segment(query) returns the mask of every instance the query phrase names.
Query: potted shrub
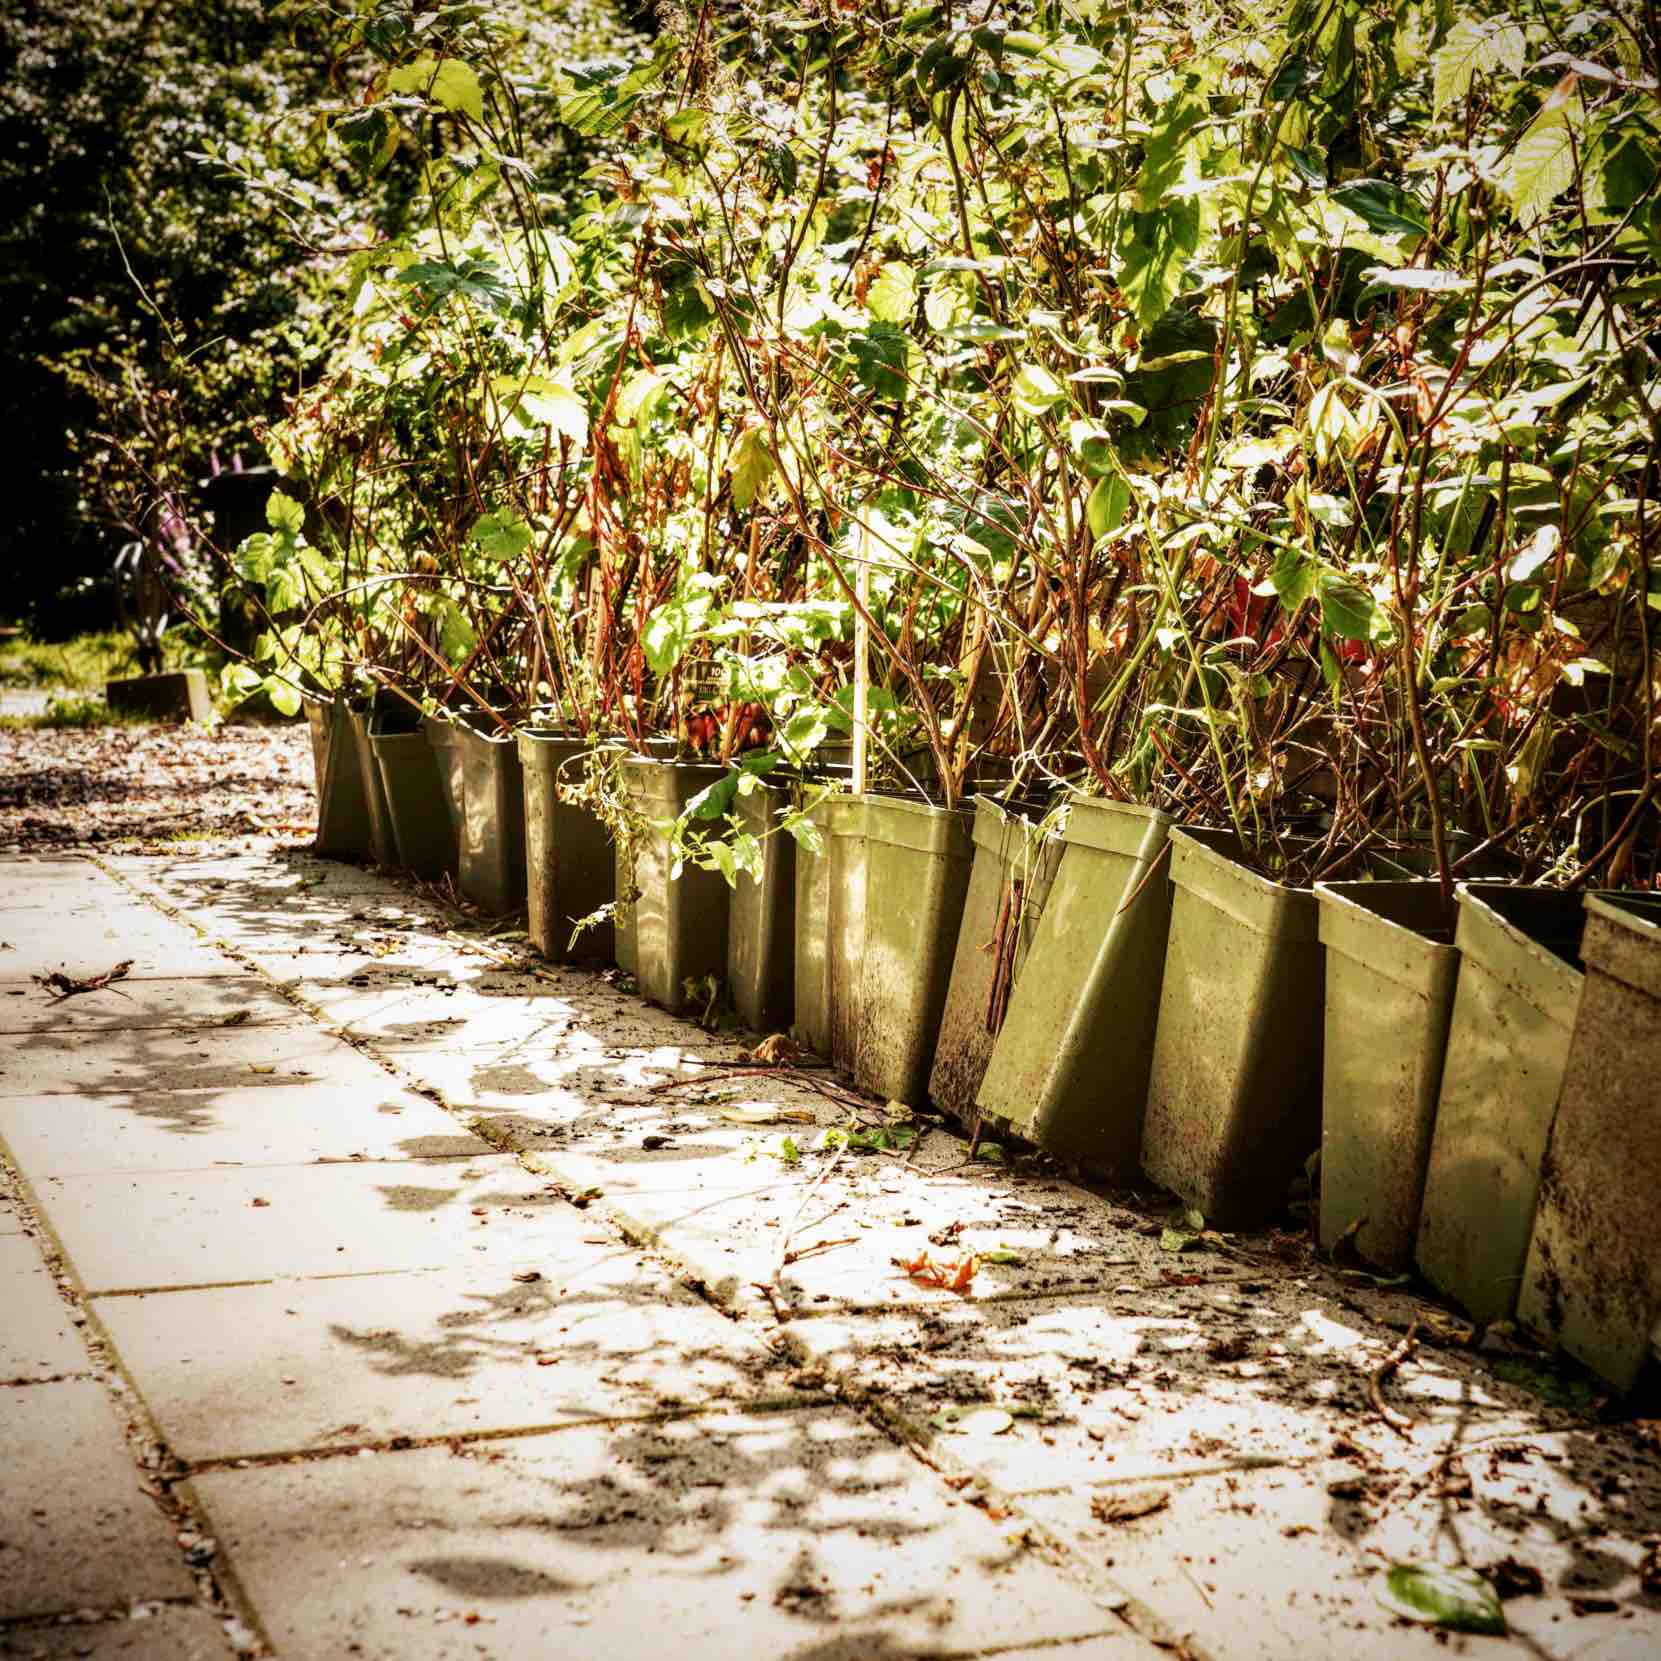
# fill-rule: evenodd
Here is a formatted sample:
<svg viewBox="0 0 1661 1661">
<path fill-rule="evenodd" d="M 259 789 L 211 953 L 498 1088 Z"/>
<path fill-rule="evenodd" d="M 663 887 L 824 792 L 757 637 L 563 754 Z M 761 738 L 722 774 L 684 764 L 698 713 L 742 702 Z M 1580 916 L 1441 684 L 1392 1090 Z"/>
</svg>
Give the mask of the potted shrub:
<svg viewBox="0 0 1661 1661">
<path fill-rule="evenodd" d="M 675 846 L 674 827 L 695 799 L 727 778 L 727 769 L 718 765 L 630 754 L 619 761 L 621 791 L 631 829 L 616 842 L 616 888 L 620 910 L 616 929 L 618 962 L 634 974 L 641 994 L 669 1011 L 704 1007 L 709 1000 L 698 988 L 713 980 L 718 986 L 726 971 L 729 888 L 721 872 L 681 861 Z"/>
<path fill-rule="evenodd" d="M 368 719 L 367 741 L 381 785 L 394 862 L 428 880 L 456 872 L 457 843 L 440 782 L 437 762 L 414 708 L 390 701 Z"/>
<path fill-rule="evenodd" d="M 525 793 L 523 770 L 512 730 L 485 710 L 456 723 L 456 741 L 461 760 L 464 790 L 464 809 L 460 825 L 459 883 L 462 893 L 488 913 L 502 915 L 518 911 L 526 903 Z"/>
<path fill-rule="evenodd" d="M 868 794 L 863 797 L 864 883 L 858 1029 L 852 1069 L 857 1085 L 885 1098 L 920 1105 L 924 1102 L 964 909 L 973 857 L 972 815 L 966 810 L 898 796 Z"/>
</svg>

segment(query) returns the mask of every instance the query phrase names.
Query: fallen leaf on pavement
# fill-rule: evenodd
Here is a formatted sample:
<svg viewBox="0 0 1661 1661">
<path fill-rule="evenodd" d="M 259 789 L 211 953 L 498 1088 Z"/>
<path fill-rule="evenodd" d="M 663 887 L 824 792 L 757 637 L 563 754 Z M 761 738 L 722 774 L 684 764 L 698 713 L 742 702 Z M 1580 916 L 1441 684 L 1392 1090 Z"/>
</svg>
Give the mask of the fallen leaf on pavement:
<svg viewBox="0 0 1661 1661">
<path fill-rule="evenodd" d="M 1091 1503 L 1092 1514 L 1100 1521 L 1110 1523 L 1124 1522 L 1155 1513 L 1167 1507 L 1170 1499 L 1169 1491 L 1161 1488 L 1141 1488 L 1095 1496 Z"/>
<path fill-rule="evenodd" d="M 72 977 L 60 971 L 54 971 L 45 976 L 34 976 L 36 983 L 57 994 L 59 1000 L 79 994 L 106 989 L 114 982 L 126 977 L 132 966 L 132 960 L 124 960 L 101 974 L 83 978 Z"/>
<path fill-rule="evenodd" d="M 968 1293 L 978 1263 L 973 1253 L 964 1255 L 961 1259 L 935 1262 L 925 1250 L 912 1259 L 893 1258 L 892 1262 L 910 1278 L 920 1284 L 952 1291 L 961 1295 Z"/>
</svg>

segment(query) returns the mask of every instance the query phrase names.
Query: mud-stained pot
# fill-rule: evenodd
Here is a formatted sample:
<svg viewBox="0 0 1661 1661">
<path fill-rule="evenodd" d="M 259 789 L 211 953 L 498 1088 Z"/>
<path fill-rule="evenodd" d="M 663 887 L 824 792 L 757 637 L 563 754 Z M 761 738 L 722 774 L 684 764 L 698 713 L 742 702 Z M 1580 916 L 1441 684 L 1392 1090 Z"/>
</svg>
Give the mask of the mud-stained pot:
<svg viewBox="0 0 1661 1661">
<path fill-rule="evenodd" d="M 346 719 L 359 774 L 360 790 L 364 801 L 369 833 L 370 855 L 375 864 L 391 867 L 399 863 L 384 783 L 370 740 L 371 710 L 354 708 L 348 710 Z"/>
<path fill-rule="evenodd" d="M 369 722 L 369 743 L 382 785 L 397 864 L 423 878 L 433 880 L 456 871 L 457 841 L 444 799 L 434 752 L 417 720 L 399 710 L 374 715 Z"/>
<path fill-rule="evenodd" d="M 1517 1311 L 1523 1324 L 1584 1362 L 1619 1391 L 1630 1391 L 1647 1369 L 1661 1363 L 1655 1349 L 1661 1334 L 1661 1051 L 1661 896 L 1589 895 L 1581 950 L 1585 979 L 1570 1043 L 1561 1095 L 1544 1162 L 1538 1206 Z"/>
<path fill-rule="evenodd" d="M 591 740 L 552 729 L 522 729 L 516 739 L 523 774 L 528 933 L 535 949 L 551 961 L 611 962 L 617 953 L 614 924 L 608 919 L 575 932 L 578 922 L 614 902 L 616 891 L 616 858 L 605 824 L 588 807 L 570 798 L 584 777 L 583 759 L 594 747 Z"/>
<path fill-rule="evenodd" d="M 711 976 L 720 984 L 726 972 L 730 890 L 721 874 L 688 865 L 673 879 L 669 837 L 657 824 L 676 819 L 695 795 L 724 776 L 725 767 L 630 756 L 620 763 L 623 790 L 634 814 L 647 822 L 629 846 L 618 843 L 616 881 L 619 896 L 636 891 L 617 929 L 618 962 L 635 975 L 640 994 L 670 1011 L 704 1006 L 703 994 L 686 988 Z"/>
<path fill-rule="evenodd" d="M 975 1117 L 977 1095 L 1042 916 L 1061 853 L 1060 837 L 1032 818 L 980 796 L 974 805 L 972 865 L 928 1089 L 932 1101 L 968 1125 Z"/>
<path fill-rule="evenodd" d="M 1316 884 L 1320 937 L 1326 952 L 1319 1233 L 1328 1251 L 1348 1233 L 1361 1257 L 1392 1274 L 1411 1268 L 1460 960 L 1438 882 L 1387 880 Z"/>
<path fill-rule="evenodd" d="M 1060 863 L 1030 949 L 1033 969 L 1017 986 L 977 1095 L 981 1115 L 1077 1165 L 1116 1181 L 1133 1182 L 1137 1171 L 1172 908 L 1168 815 L 1151 808 L 1075 796 L 1068 811 Z"/>
<path fill-rule="evenodd" d="M 745 832 L 758 840 L 761 864 L 758 873 L 740 871 L 730 897 L 727 978 L 732 1003 L 742 1022 L 762 1034 L 788 1031 L 795 1016 L 796 842 L 791 835 L 778 829 L 778 814 L 789 806 L 785 790 L 761 785 L 736 797 L 732 809 Z"/>
<path fill-rule="evenodd" d="M 1541 1166 L 1561 1088 L 1584 978 L 1578 954 L 1585 916 L 1580 894 L 1491 883 L 1461 884 L 1456 938 L 1460 961 L 1415 1253 L 1417 1266 L 1429 1281 L 1483 1323 L 1510 1317 L 1516 1307 L 1537 1200 Z"/>
<path fill-rule="evenodd" d="M 865 796 L 865 855 L 864 934 L 858 1034 L 853 1063 L 855 1083 L 881 1097 L 918 1106 L 924 1103 L 966 899 L 973 856 L 972 814 L 905 798 Z"/>
<path fill-rule="evenodd" d="M 1266 878 L 1245 863 L 1235 838 L 1221 831 L 1174 830 L 1170 833 L 1173 906 L 1144 1123 L 1142 1161 L 1146 1172 L 1225 1229 L 1257 1225 L 1280 1211 L 1293 1180 L 1319 1143 L 1325 970 L 1314 893 Z"/>
<path fill-rule="evenodd" d="M 460 723 L 457 729 L 464 784 L 464 805 L 459 842 L 458 881 L 463 894 L 486 912 L 500 916 L 518 911 L 526 902 L 525 798 L 523 773 L 517 746 L 511 733 L 501 729 Z"/>
<path fill-rule="evenodd" d="M 314 847 L 319 856 L 343 860 L 366 861 L 375 858 L 369 800 L 366 794 L 364 775 L 348 709 L 343 699 L 308 699 L 306 709 L 312 735 L 314 763 L 318 777 L 318 829 Z"/>
</svg>

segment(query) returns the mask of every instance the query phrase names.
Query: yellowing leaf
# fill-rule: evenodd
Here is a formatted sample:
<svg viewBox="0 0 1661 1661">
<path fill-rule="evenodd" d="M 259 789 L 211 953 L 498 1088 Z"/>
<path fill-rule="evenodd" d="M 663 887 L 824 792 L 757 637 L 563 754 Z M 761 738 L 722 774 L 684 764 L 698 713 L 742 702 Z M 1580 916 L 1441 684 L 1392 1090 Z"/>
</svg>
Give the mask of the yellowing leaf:
<svg viewBox="0 0 1661 1661">
<path fill-rule="evenodd" d="M 909 321 L 914 311 L 916 295 L 916 277 L 910 266 L 900 261 L 889 261 L 884 265 L 881 273 L 871 285 L 867 297 L 867 307 L 871 316 L 878 321 L 901 325 Z"/>
<path fill-rule="evenodd" d="M 746 431 L 734 447 L 729 460 L 734 504 L 742 510 L 749 507 L 774 470 L 776 459 L 761 428 Z"/>
<path fill-rule="evenodd" d="M 388 77 L 388 88 L 395 93 L 423 93 L 451 112 L 461 113 L 476 121 L 483 120 L 483 93 L 477 74 L 469 65 L 457 59 L 436 60 L 430 56 L 425 56 L 412 63 L 393 70 Z"/>
<path fill-rule="evenodd" d="M 1513 153 L 1508 187 L 1518 221 L 1528 223 L 1538 218 L 1575 179 L 1576 169 L 1573 135 L 1564 108 L 1547 105 L 1520 138 Z"/>
</svg>

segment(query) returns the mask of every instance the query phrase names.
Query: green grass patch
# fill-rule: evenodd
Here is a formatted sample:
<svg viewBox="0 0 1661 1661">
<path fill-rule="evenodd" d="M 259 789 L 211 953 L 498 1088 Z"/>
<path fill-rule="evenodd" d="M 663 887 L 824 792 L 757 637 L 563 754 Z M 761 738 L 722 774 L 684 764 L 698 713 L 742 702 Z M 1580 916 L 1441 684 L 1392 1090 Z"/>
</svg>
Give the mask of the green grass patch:
<svg viewBox="0 0 1661 1661">
<path fill-rule="evenodd" d="M 42 713 L 0 717 L 0 730 L 87 729 L 148 724 L 148 717 L 113 710 L 100 698 L 84 696 L 71 696 L 51 699 Z"/>
<path fill-rule="evenodd" d="M 101 691 L 108 680 L 141 674 L 132 639 L 122 631 L 108 630 L 81 635 L 60 643 L 39 642 L 26 636 L 0 643 L 0 688 L 62 688 L 82 692 Z M 183 637 L 163 640 L 164 669 L 172 671 L 202 660 Z"/>
</svg>

